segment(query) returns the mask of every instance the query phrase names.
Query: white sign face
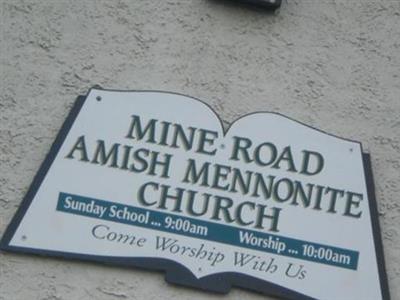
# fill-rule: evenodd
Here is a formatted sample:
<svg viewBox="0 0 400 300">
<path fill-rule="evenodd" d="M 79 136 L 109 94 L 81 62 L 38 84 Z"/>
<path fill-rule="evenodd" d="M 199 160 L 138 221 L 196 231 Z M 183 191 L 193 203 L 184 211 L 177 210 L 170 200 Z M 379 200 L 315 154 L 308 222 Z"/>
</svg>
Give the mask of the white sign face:
<svg viewBox="0 0 400 300">
<path fill-rule="evenodd" d="M 289 299 L 389 299 L 378 226 L 372 180 L 370 176 L 369 159 L 362 151 L 361 144 L 327 134 L 275 113 L 254 113 L 238 119 L 225 131 L 217 115 L 204 103 L 189 97 L 171 93 L 146 91 L 124 92 L 92 89 L 87 96 L 78 99 L 17 214 L 4 235 L 1 245 L 3 250 L 51 255 L 166 270 L 167 281 L 219 292 L 228 292 L 233 285 Z"/>
</svg>

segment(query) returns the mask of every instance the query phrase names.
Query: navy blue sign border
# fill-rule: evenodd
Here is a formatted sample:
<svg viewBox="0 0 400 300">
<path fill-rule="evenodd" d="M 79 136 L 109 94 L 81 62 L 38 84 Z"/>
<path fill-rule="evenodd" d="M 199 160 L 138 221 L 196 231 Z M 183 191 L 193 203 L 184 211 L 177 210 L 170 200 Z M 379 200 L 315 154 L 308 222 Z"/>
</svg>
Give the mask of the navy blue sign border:
<svg viewBox="0 0 400 300">
<path fill-rule="evenodd" d="M 239 273 L 229 272 L 214 274 L 198 279 L 183 265 L 171 260 L 160 258 L 109 257 L 105 256 L 87 255 L 56 251 L 43 250 L 31 248 L 11 246 L 10 242 L 36 194 L 59 151 L 73 124 L 92 89 L 103 89 L 95 85 L 85 96 L 78 96 L 71 110 L 63 124 L 45 159 L 34 178 L 22 202 L 3 235 L 0 244 L 0 250 L 9 252 L 33 254 L 85 261 L 97 262 L 125 267 L 134 267 L 166 272 L 165 279 L 168 283 L 181 285 L 206 291 L 225 294 L 229 292 L 232 286 L 254 291 L 264 294 L 290 300 L 315 300 L 315 298 L 293 291 L 285 287 Z M 386 273 L 382 240 L 381 236 L 373 176 L 370 157 L 369 153 L 363 153 L 363 162 L 369 202 L 371 219 L 382 295 L 384 300 L 390 300 L 388 281 Z M 183 94 L 152 90 L 130 90 L 126 92 L 158 92 L 185 96 L 201 102 L 208 106 L 218 117 L 222 126 L 222 121 L 212 108 L 206 103 L 198 99 Z M 329 135 L 333 135 L 308 125 L 284 116 L 296 122 Z M 120 92 L 120 90 L 106 90 Z"/>
</svg>

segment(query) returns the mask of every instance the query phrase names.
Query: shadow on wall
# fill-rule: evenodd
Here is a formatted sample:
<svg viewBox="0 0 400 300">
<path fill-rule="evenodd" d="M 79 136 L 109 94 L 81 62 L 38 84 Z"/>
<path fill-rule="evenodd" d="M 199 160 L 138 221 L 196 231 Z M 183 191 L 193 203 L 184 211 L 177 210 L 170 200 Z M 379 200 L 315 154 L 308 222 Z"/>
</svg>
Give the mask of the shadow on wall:
<svg viewBox="0 0 400 300">
<path fill-rule="evenodd" d="M 280 8 L 282 0 L 207 0 L 207 1 L 221 4 L 225 6 L 234 6 L 248 9 L 260 12 L 264 12 L 268 14 L 273 14 L 276 10 Z"/>
</svg>

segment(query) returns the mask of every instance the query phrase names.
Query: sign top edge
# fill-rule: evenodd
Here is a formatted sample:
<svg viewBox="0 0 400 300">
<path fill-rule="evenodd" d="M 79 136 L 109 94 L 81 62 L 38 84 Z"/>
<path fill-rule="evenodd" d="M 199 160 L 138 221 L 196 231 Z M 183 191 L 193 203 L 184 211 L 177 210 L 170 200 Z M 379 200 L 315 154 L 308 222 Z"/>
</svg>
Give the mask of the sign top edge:
<svg viewBox="0 0 400 300">
<path fill-rule="evenodd" d="M 214 115 L 218 120 L 225 136 L 227 133 L 234 124 L 240 120 L 250 116 L 259 114 L 272 115 L 280 117 L 314 130 L 318 132 L 341 140 L 359 145 L 362 154 L 369 154 L 363 148 L 362 142 L 348 138 L 343 137 L 326 131 L 315 127 L 304 122 L 298 120 L 293 117 L 284 114 L 279 112 L 265 110 L 249 112 L 238 117 L 231 121 L 227 121 L 222 118 L 209 103 L 199 98 L 182 93 L 165 90 L 135 89 L 127 89 L 123 90 L 113 89 L 105 89 L 98 85 L 95 85 L 88 90 L 87 94 L 82 96 L 87 98 L 94 91 L 110 92 L 127 93 L 156 93 L 173 95 L 180 96 L 199 102 L 208 108 Z M 224 126 L 224 123 L 228 124 L 228 126 Z"/>
</svg>

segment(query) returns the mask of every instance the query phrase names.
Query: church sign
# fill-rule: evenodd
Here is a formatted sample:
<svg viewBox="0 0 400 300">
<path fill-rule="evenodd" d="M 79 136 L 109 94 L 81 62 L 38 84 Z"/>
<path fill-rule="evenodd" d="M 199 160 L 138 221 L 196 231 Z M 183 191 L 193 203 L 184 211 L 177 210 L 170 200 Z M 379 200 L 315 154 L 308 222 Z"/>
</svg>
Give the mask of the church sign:
<svg viewBox="0 0 400 300">
<path fill-rule="evenodd" d="M 212 109 L 201 101 L 179 94 L 155 91 L 115 91 L 92 88 L 87 95 L 78 98 L 14 218 L 2 238 L 1 247 L 5 251 L 29 253 L 140 267 L 164 271 L 167 282 L 223 293 L 236 286 L 287 299 L 389 299 L 369 156 L 364 153 L 360 143 L 328 134 L 276 113 L 258 112 L 241 117 L 226 128 Z"/>
</svg>

